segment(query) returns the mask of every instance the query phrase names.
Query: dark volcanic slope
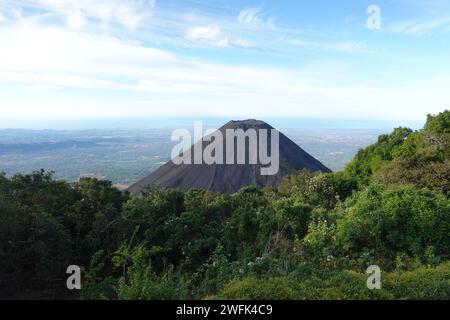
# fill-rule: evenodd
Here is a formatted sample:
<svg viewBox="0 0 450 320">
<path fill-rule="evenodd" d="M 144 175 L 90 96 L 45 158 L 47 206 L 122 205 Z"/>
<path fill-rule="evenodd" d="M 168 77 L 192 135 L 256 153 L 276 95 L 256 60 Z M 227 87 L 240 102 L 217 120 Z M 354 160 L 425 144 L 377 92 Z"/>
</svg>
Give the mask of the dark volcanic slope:
<svg viewBox="0 0 450 320">
<path fill-rule="evenodd" d="M 138 194 L 149 185 L 158 185 L 164 188 L 178 188 L 185 191 L 191 188 L 203 189 L 228 193 L 233 193 L 246 186 L 255 185 L 260 187 L 267 186 L 276 187 L 281 181 L 283 176 L 305 168 L 311 171 L 315 171 L 330 172 L 330 170 L 317 160 L 303 150 L 283 134 L 280 132 L 279 136 L 280 158 L 280 165 L 278 173 L 272 176 L 265 176 L 260 174 L 261 164 L 230 165 L 226 164 L 186 164 L 176 165 L 170 161 L 148 176 L 133 185 L 128 189 L 131 193 Z M 265 129 L 269 130 L 274 128 L 264 122 L 256 120 L 247 120 L 243 121 L 231 121 L 219 129 L 222 133 L 225 141 L 225 130 L 230 129 L 242 129 L 245 131 L 250 128 L 259 129 Z M 247 144 L 246 153 L 247 151 L 246 159 L 248 164 L 248 153 L 249 149 Z M 211 142 L 203 142 L 203 149 Z M 194 146 L 188 151 L 193 154 Z M 270 134 L 268 139 L 270 151 Z M 226 149 L 224 140 L 224 155 Z"/>
</svg>

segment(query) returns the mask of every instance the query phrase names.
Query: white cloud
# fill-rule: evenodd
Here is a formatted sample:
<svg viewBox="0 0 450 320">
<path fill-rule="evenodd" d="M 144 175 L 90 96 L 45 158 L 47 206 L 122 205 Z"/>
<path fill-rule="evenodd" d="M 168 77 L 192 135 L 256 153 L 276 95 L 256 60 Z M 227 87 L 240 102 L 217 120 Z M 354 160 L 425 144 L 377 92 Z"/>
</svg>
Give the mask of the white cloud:
<svg viewBox="0 0 450 320">
<path fill-rule="evenodd" d="M 69 29 L 76 30 L 82 29 L 87 23 L 87 20 L 83 13 L 80 9 L 75 9 L 70 12 L 69 12 L 67 17 L 66 24 Z"/>
<path fill-rule="evenodd" d="M 14 8 L 11 12 L 13 18 L 18 19 L 19 19 L 19 20 L 23 18 L 22 14 L 22 10 L 20 8 L 18 9 L 19 8 Z"/>
<path fill-rule="evenodd" d="M 257 46 L 252 42 L 245 39 L 238 39 L 231 42 L 238 47 L 249 48 Z"/>
<path fill-rule="evenodd" d="M 0 23 L 3 22 L 7 21 L 6 20 L 5 16 L 0 12 Z"/>
<path fill-rule="evenodd" d="M 30 6 L 34 6 L 47 11 L 62 15 L 66 18 L 66 23 L 69 27 L 73 27 L 77 29 L 84 26 L 88 19 L 98 20 L 104 23 L 117 23 L 127 28 L 132 29 L 139 27 L 143 20 L 151 16 L 155 4 L 155 0 L 129 0 L 125 1 L 121 0 L 80 0 L 76 1 L 68 0 L 24 0 L 23 3 Z"/>
<path fill-rule="evenodd" d="M 126 70 L 128 65 L 136 65 L 150 61 L 161 63 L 172 63 L 175 59 L 174 55 L 157 49 L 143 47 L 135 43 L 128 43 L 109 36 L 99 36 L 51 27 L 41 27 L 35 24 L 25 24 L 2 28 L 0 32 L 0 44 L 2 48 L 0 52 L 0 70 L 12 70 L 22 72 L 70 72 L 95 74 L 99 72 L 107 75 L 111 73 L 107 70 Z"/>
<path fill-rule="evenodd" d="M 275 18 L 273 17 L 268 17 L 268 15 L 267 14 L 263 12 L 261 8 L 247 8 L 242 10 L 241 10 L 238 16 L 238 21 L 243 24 L 245 24 L 257 26 L 265 26 L 273 28 L 275 28 Z"/>
<path fill-rule="evenodd" d="M 141 43 L 105 35 L 76 31 L 83 26 L 82 17 L 88 17 L 85 9 L 79 8 L 82 16 L 71 25 L 74 30 L 63 28 L 41 26 L 40 22 L 32 19 L 26 23 L 0 24 L 0 87 L 9 89 L 0 91 L 0 112 L 2 118 L 27 116 L 32 117 L 130 117 L 164 115 L 182 115 L 250 117 L 290 116 L 316 117 L 387 118 L 403 118 L 422 119 L 425 113 L 440 111 L 442 101 L 450 101 L 450 95 L 442 79 L 425 84 L 411 83 L 404 87 L 375 84 L 368 85 L 353 79 L 346 68 L 337 70 L 318 62 L 310 72 L 279 67 L 255 67 L 199 61 L 173 54 L 168 51 L 147 47 Z M 189 29 L 185 35 L 190 41 L 220 46 L 248 46 L 254 44 L 246 40 L 247 33 L 239 34 L 222 20 L 220 24 L 208 23 Z M 362 50 L 366 45 L 356 42 L 339 42 L 326 44 L 299 40 L 294 45 L 311 47 L 318 50 L 326 49 L 343 51 Z"/>
<path fill-rule="evenodd" d="M 291 38 L 279 37 L 279 41 L 283 42 L 290 45 L 299 46 L 313 49 L 318 50 L 339 51 L 346 52 L 356 52 L 361 51 L 367 49 L 367 45 L 363 42 L 359 41 L 352 41 L 330 42 L 324 42 L 305 40 L 297 38 Z"/>
<path fill-rule="evenodd" d="M 314 40 L 310 40 L 304 39 L 306 35 L 302 30 L 293 28 L 287 28 L 278 23 L 275 17 L 262 10 L 259 6 L 241 10 L 237 18 L 239 25 L 235 34 L 245 38 L 241 40 L 234 40 L 230 41 L 233 45 L 247 48 L 252 47 L 269 48 L 275 51 L 279 51 L 286 50 L 289 46 L 294 46 L 302 47 L 314 50 L 329 51 L 354 52 L 361 51 L 367 49 L 367 45 L 363 42 L 350 40 L 346 41 L 339 41 L 333 42 L 328 35 L 324 34 L 316 33 Z M 271 38 L 271 42 L 266 40 Z"/>
<path fill-rule="evenodd" d="M 221 35 L 221 28 L 217 25 L 210 25 L 208 26 L 201 26 L 193 27 L 188 30 L 186 34 L 186 39 L 192 41 L 196 41 L 208 44 L 225 47 L 229 45 L 228 37 Z"/>
<path fill-rule="evenodd" d="M 450 28 L 450 17 L 441 18 L 432 20 L 424 22 L 410 21 L 396 23 L 389 26 L 388 30 L 393 33 L 407 34 L 408 35 L 418 36 L 430 34 L 436 31 L 436 30 L 440 31 L 444 30 L 445 31 L 450 31 L 449 26 Z"/>
<path fill-rule="evenodd" d="M 320 117 L 325 114 L 330 117 L 347 118 L 370 117 L 376 119 L 408 116 L 412 119 L 421 119 L 425 112 L 440 111 L 440 102 L 450 100 L 450 94 L 445 86 L 443 79 L 419 84 L 412 83 L 403 87 L 374 87 L 361 84 L 340 86 L 326 82 L 326 77 L 334 72 L 328 65 L 324 67 L 325 80 L 315 67 L 313 73 L 306 73 L 302 70 L 292 70 L 263 67 L 251 67 L 204 63 L 181 58 L 166 51 L 146 47 L 138 43 L 132 43 L 103 35 L 94 36 L 64 29 L 42 27 L 27 24 L 8 28 L 0 27 L 0 85 L 14 88 L 16 94 L 9 96 L 4 92 L 0 95 L 0 110 L 3 118 L 28 116 L 37 118 L 54 117 L 131 117 L 165 115 L 185 115 L 243 117 L 268 117 L 285 116 Z M 65 95 L 65 89 L 81 90 L 75 96 Z M 196 34 L 213 36 L 218 33 L 201 32 Z M 121 91 L 123 96 L 114 98 Z"/>
<path fill-rule="evenodd" d="M 364 43 L 360 41 L 346 41 L 342 42 L 339 42 L 335 44 L 332 44 L 331 47 L 332 48 L 334 47 L 335 49 L 347 52 L 351 52 L 358 51 L 362 50 L 367 49 L 367 45 Z"/>
<path fill-rule="evenodd" d="M 233 46 L 237 47 L 246 48 L 257 47 L 253 42 L 246 39 L 238 38 L 234 39 L 227 35 L 224 35 L 220 26 L 212 24 L 213 25 L 202 26 L 198 26 L 190 28 L 188 30 L 185 37 L 188 41 L 204 44 L 221 47 L 226 47 Z"/>
<path fill-rule="evenodd" d="M 219 37 L 220 33 L 221 30 L 219 26 L 213 25 L 209 25 L 211 26 L 199 27 L 194 27 L 188 30 L 187 37 L 191 39 L 208 39 L 206 40 L 216 39 Z"/>
<path fill-rule="evenodd" d="M 238 21 L 242 23 L 258 24 L 262 22 L 261 18 L 259 16 L 261 9 L 259 8 L 248 8 L 240 11 L 238 18 Z"/>
</svg>

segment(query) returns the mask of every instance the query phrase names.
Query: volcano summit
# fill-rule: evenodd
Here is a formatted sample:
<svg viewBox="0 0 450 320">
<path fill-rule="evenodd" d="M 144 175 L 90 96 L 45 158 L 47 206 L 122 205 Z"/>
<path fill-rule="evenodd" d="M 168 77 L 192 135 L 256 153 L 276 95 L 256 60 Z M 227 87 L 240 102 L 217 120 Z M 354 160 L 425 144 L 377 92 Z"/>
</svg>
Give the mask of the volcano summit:
<svg viewBox="0 0 450 320">
<path fill-rule="evenodd" d="M 164 188 L 178 188 L 184 191 L 194 188 L 227 193 L 235 193 L 243 187 L 250 185 L 276 187 L 285 175 L 291 174 L 298 170 L 305 169 L 312 171 L 331 172 L 328 168 L 306 152 L 284 135 L 265 122 L 257 120 L 246 120 L 242 121 L 230 121 L 219 129 L 203 137 L 197 137 L 197 142 L 189 148 L 184 147 L 185 151 L 172 155 L 172 159 L 150 175 L 129 187 L 128 191 L 136 195 L 150 185 L 157 185 Z"/>
</svg>

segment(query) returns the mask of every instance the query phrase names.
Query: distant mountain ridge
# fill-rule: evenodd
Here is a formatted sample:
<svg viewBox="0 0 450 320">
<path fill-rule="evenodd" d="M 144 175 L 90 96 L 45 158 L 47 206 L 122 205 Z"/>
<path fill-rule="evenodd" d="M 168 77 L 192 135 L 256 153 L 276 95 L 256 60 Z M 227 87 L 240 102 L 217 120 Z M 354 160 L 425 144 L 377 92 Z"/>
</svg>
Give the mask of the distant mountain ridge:
<svg viewBox="0 0 450 320">
<path fill-rule="evenodd" d="M 274 175 L 261 175 L 260 168 L 265 166 L 259 162 L 255 164 L 249 164 L 248 160 L 245 164 L 182 164 L 178 165 L 170 161 L 165 164 L 148 176 L 142 179 L 128 188 L 131 193 L 138 194 L 150 185 L 155 185 L 165 188 L 178 188 L 184 191 L 194 188 L 227 193 L 235 193 L 245 186 L 254 185 L 261 187 L 276 187 L 282 180 L 284 176 L 305 168 L 310 171 L 331 172 L 326 166 L 303 150 L 280 131 L 279 136 L 279 171 Z M 240 121 L 231 121 L 218 129 L 224 137 L 224 146 L 226 143 L 226 130 L 230 129 L 234 130 L 241 129 L 245 131 L 252 129 L 258 130 L 264 129 L 269 132 L 274 128 L 265 122 L 260 120 L 251 119 Z M 202 143 L 202 150 L 212 142 L 200 141 L 190 147 L 188 154 L 194 154 L 195 146 Z M 247 146 L 245 157 L 249 159 L 249 150 Z M 268 149 L 271 149 L 270 137 L 268 139 Z M 226 158 L 226 148 L 224 147 L 224 158 Z"/>
</svg>

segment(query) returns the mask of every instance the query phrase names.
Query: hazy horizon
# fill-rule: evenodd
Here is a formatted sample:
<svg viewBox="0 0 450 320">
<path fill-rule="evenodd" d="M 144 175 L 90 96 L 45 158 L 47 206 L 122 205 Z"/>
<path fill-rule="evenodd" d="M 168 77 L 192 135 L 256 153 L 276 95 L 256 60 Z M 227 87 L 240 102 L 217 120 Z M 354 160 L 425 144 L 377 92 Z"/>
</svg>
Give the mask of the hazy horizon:
<svg viewBox="0 0 450 320">
<path fill-rule="evenodd" d="M 195 121 L 202 121 L 209 126 L 219 127 L 232 120 L 240 120 L 253 119 L 254 117 L 158 117 L 153 118 L 96 118 L 74 119 L 24 119 L 10 120 L 6 122 L 0 119 L 0 130 L 16 129 L 31 130 L 82 130 L 105 129 L 140 129 L 166 127 L 192 126 Z M 395 120 L 391 121 L 359 119 L 295 118 L 269 118 L 255 117 L 260 120 L 264 121 L 277 128 L 320 129 L 363 129 L 390 130 L 397 127 L 406 127 L 416 130 L 421 128 L 425 122 L 425 118 L 421 121 L 415 121 Z"/>
</svg>

